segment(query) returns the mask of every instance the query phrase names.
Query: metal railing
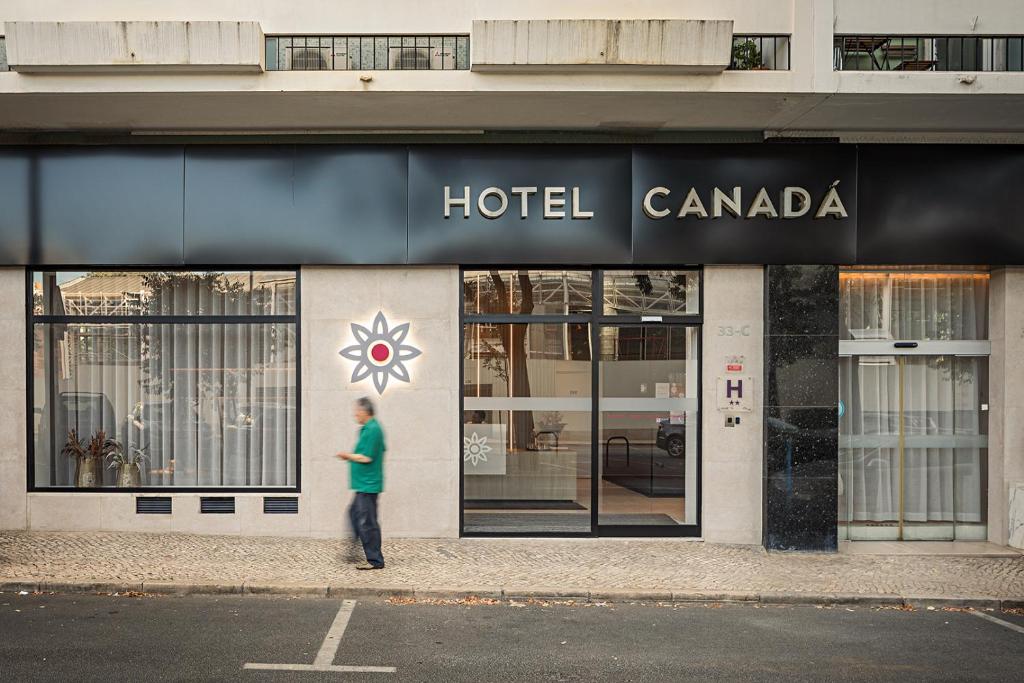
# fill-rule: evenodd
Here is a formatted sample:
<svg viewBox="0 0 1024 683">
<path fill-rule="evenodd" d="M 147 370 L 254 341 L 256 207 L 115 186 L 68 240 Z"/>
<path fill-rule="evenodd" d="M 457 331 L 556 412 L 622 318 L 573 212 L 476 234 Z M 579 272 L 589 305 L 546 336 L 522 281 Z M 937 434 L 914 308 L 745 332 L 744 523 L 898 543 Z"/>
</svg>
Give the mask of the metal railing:
<svg viewBox="0 0 1024 683">
<path fill-rule="evenodd" d="M 1024 36 L 967 36 L 835 35 L 834 40 L 834 70 L 863 71 L 933 71 L 1024 72 Z"/>
<path fill-rule="evenodd" d="M 266 36 L 266 71 L 315 70 L 465 70 L 469 68 L 469 35 L 337 35 L 333 36 Z"/>
<path fill-rule="evenodd" d="M 733 35 L 731 62 L 727 70 L 790 70 L 790 57 L 791 37 L 787 35 Z"/>
</svg>

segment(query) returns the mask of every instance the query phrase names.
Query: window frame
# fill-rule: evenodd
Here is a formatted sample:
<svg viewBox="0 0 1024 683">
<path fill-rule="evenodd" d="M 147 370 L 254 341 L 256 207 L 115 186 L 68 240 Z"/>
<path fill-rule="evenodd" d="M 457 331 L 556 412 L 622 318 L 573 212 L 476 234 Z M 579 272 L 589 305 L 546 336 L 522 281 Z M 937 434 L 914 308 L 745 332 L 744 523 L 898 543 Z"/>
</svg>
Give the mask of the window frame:
<svg viewBox="0 0 1024 683">
<path fill-rule="evenodd" d="M 458 499 L 459 536 L 469 538 L 542 538 L 651 537 L 666 538 L 681 537 L 700 538 L 703 532 L 702 503 L 703 343 L 704 307 L 704 267 L 699 265 L 646 266 L 641 264 L 630 266 L 575 266 L 536 264 L 526 265 L 497 264 L 488 266 L 459 266 L 460 292 L 458 318 L 459 332 L 458 357 L 459 427 L 458 450 L 455 455 L 459 461 Z M 474 323 L 519 324 L 542 323 L 572 324 L 579 323 L 588 324 L 591 344 L 591 472 L 590 531 L 569 533 L 546 531 L 493 532 L 465 531 L 465 463 L 462 451 L 465 434 L 464 416 L 465 358 L 465 325 Z M 632 325 L 661 325 L 697 329 L 697 409 L 696 484 L 696 514 L 693 522 L 671 526 L 615 525 L 599 525 L 599 486 L 594 483 L 599 467 L 600 378 L 601 364 L 599 355 L 601 330 L 605 327 L 622 327 Z M 463 284 L 467 273 L 491 270 L 521 270 L 581 270 L 591 272 L 592 311 L 588 314 L 466 314 Z M 698 310 L 696 314 L 662 315 L 659 321 L 644 320 L 650 316 L 611 314 L 604 314 L 604 281 L 606 272 L 621 270 L 660 270 L 693 271 L 698 274 Z"/>
<path fill-rule="evenodd" d="M 302 477 L 302 387 L 301 326 L 301 269 L 295 265 L 268 265 L 212 264 L 200 266 L 159 267 L 104 265 L 38 265 L 27 267 L 25 292 L 26 318 L 25 342 L 26 360 L 26 487 L 27 493 L 136 494 L 254 493 L 258 494 L 301 493 Z M 295 324 L 295 486 L 144 486 L 128 488 L 108 487 L 82 488 L 71 486 L 39 486 L 35 480 L 35 424 L 34 325 L 56 323 L 129 324 Z M 35 273 L 51 271 L 128 272 L 185 272 L 287 271 L 295 274 L 294 314 L 258 315 L 254 314 L 240 315 L 71 315 L 35 314 L 33 291 Z"/>
</svg>

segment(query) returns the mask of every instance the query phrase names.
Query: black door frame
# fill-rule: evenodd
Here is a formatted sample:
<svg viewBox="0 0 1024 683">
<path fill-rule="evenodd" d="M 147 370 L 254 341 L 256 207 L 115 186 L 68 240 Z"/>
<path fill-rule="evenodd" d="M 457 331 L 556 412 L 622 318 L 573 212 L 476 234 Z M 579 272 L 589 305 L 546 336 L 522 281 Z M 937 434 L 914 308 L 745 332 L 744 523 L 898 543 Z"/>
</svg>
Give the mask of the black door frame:
<svg viewBox="0 0 1024 683">
<path fill-rule="evenodd" d="M 464 290 L 459 299 L 458 379 L 459 383 L 459 532 L 462 537 L 700 537 L 702 530 L 702 400 L 703 388 L 702 337 L 704 317 L 704 275 L 702 266 L 654 266 L 659 269 L 698 272 L 698 313 L 694 315 L 662 315 L 660 321 L 643 321 L 643 316 L 605 315 L 603 309 L 603 284 L 605 272 L 613 270 L 647 270 L 642 267 L 611 267 L 549 266 L 529 265 L 528 270 L 589 270 L 592 276 L 591 291 L 594 310 L 589 314 L 557 315 L 467 315 L 465 311 Z M 591 350 L 591 483 L 590 528 L 587 532 L 571 533 L 543 531 L 508 532 L 466 532 L 465 527 L 465 468 L 462 452 L 464 436 L 463 407 L 465 379 L 465 327 L 466 323 L 586 323 L 589 327 Z M 674 525 L 600 525 L 598 520 L 600 448 L 599 438 L 600 400 L 600 361 L 595 355 L 600 353 L 600 331 L 606 325 L 671 325 L 697 328 L 697 424 L 695 464 L 697 485 L 696 517 L 693 523 Z M 521 265 L 496 265 L 489 268 L 460 266 L 459 271 L 460 287 L 467 271 L 524 269 Z"/>
</svg>

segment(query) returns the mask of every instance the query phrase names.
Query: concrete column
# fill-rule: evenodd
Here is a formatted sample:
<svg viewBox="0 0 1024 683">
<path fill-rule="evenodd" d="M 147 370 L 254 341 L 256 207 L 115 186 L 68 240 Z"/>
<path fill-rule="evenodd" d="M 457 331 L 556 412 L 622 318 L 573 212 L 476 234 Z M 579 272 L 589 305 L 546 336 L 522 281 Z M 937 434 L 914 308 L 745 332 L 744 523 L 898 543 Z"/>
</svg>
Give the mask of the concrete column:
<svg viewBox="0 0 1024 683">
<path fill-rule="evenodd" d="M 702 535 L 707 542 L 750 544 L 760 544 L 762 539 L 762 457 L 763 431 L 761 379 L 763 375 L 763 269 L 759 267 L 729 267 L 709 266 L 704 269 L 704 291 L 702 439 Z M 727 358 L 742 356 L 744 360 L 742 375 L 754 377 L 753 412 L 735 414 L 741 417 L 740 425 L 725 427 L 726 414 L 717 410 L 717 378 L 724 374 Z"/>
<path fill-rule="evenodd" d="M 26 351 L 25 347 L 26 301 L 26 276 L 23 268 L 1 268 L 0 273 L 0 338 L 5 342 L 0 348 L 0 413 L 4 419 L 0 435 L 0 529 L 25 529 L 27 524 L 26 469 L 27 465 L 26 406 Z"/>
<path fill-rule="evenodd" d="M 1024 485 L 1024 409 L 1024 268 L 1015 267 L 993 270 L 990 286 L 990 309 L 989 331 L 992 347 L 989 368 L 989 395 L 990 401 L 989 424 L 988 486 L 988 540 L 1004 546 L 1008 541 L 1009 492 L 1012 487 Z"/>
</svg>

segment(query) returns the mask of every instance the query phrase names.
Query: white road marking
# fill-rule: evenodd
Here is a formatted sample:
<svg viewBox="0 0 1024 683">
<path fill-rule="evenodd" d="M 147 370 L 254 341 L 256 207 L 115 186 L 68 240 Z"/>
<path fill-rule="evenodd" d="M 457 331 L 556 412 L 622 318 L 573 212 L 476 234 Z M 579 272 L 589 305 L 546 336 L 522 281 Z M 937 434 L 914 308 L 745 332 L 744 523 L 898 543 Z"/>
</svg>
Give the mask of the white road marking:
<svg viewBox="0 0 1024 683">
<path fill-rule="evenodd" d="M 396 673 L 396 667 L 329 665 L 323 666 L 304 664 L 285 664 L 263 663 L 246 663 L 243 668 L 250 670 L 270 670 L 293 671 L 320 671 L 343 672 L 374 673 Z"/>
<path fill-rule="evenodd" d="M 246 663 L 242 667 L 249 670 L 310 671 L 375 673 L 396 673 L 396 667 L 335 665 L 333 663 L 357 601 L 351 600 L 344 600 L 317 654 L 313 664 Z"/>
<path fill-rule="evenodd" d="M 1024 627 L 1003 620 L 979 611 L 972 611 L 971 613 L 979 617 L 1000 625 L 1004 627 L 1022 634 L 1024 634 Z"/>
<path fill-rule="evenodd" d="M 355 600 L 344 600 L 317 654 L 313 664 L 314 667 L 331 666 L 333 662 L 348 624 L 355 605 Z"/>
</svg>

